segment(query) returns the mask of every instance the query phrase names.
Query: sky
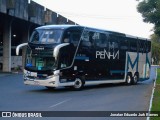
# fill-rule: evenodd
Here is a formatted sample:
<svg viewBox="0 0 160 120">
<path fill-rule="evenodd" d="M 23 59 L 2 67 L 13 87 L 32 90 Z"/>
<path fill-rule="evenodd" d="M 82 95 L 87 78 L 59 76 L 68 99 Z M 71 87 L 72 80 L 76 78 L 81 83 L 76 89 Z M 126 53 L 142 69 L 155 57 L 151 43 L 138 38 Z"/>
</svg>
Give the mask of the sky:
<svg viewBox="0 0 160 120">
<path fill-rule="evenodd" d="M 149 38 L 152 33 L 153 35 L 153 26 L 152 24 L 144 23 L 141 14 L 137 12 L 137 7 L 136 9 L 138 2 L 135 0 L 32 0 L 57 13 L 75 22 L 80 25 L 97 28 L 102 29 L 119 32 L 131 35 L 145 38 Z"/>
</svg>

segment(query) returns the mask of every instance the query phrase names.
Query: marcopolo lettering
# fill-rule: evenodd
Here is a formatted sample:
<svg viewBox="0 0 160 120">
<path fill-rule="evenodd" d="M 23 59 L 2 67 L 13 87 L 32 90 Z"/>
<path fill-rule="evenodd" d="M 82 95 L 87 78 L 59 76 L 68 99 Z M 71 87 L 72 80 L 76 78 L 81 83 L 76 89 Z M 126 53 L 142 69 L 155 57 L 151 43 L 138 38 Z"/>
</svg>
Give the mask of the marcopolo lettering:
<svg viewBox="0 0 160 120">
<path fill-rule="evenodd" d="M 44 50 L 44 47 L 38 47 L 36 48 L 34 49 L 36 50 Z"/>
</svg>

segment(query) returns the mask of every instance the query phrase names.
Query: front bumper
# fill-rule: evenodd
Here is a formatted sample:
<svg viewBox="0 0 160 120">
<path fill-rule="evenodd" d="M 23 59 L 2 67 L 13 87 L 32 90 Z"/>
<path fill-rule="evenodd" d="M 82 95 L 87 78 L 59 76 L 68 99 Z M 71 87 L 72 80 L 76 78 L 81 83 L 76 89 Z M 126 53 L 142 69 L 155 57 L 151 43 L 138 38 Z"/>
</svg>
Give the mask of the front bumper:
<svg viewBox="0 0 160 120">
<path fill-rule="evenodd" d="M 24 77 L 24 84 L 29 85 L 43 86 L 52 87 L 58 87 L 59 85 L 59 76 L 53 76 L 52 78 L 44 79 L 46 80 L 42 80 L 35 78 L 37 79 L 31 79 L 27 77 Z"/>
<path fill-rule="evenodd" d="M 26 70 L 24 70 L 24 84 L 29 85 L 43 86 L 50 87 L 54 87 L 69 86 L 73 86 L 74 84 L 74 82 L 62 82 L 61 84 L 60 79 L 59 72 L 60 74 L 59 70 L 55 71 L 54 70 L 54 75 L 50 76 L 48 76 L 44 79 L 39 78 L 36 76 L 38 76 L 36 72 L 30 72 Z"/>
</svg>

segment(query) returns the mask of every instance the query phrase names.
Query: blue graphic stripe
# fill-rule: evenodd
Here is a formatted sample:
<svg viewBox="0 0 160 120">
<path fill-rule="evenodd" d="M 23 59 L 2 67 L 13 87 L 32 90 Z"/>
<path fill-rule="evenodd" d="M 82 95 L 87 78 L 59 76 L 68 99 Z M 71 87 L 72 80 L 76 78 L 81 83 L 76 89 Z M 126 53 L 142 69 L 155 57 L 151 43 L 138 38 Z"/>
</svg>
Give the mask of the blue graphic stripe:
<svg viewBox="0 0 160 120">
<path fill-rule="evenodd" d="M 132 69 L 133 69 L 136 64 L 136 71 L 138 71 L 138 65 L 139 57 L 139 53 L 137 53 L 137 56 L 133 64 L 132 63 L 131 59 L 128 53 L 128 56 L 127 69 L 129 68 L 129 63 Z"/>
<path fill-rule="evenodd" d="M 146 59 L 145 72 L 145 79 L 147 75 L 147 66 L 148 64 L 150 68 L 151 64 L 148 57 L 148 53 L 146 53 Z"/>
<path fill-rule="evenodd" d="M 76 56 L 75 59 L 80 60 L 89 60 L 89 57 L 83 56 Z"/>
<path fill-rule="evenodd" d="M 118 73 L 125 73 L 125 71 L 123 70 L 111 70 L 110 72 L 111 74 Z"/>
</svg>

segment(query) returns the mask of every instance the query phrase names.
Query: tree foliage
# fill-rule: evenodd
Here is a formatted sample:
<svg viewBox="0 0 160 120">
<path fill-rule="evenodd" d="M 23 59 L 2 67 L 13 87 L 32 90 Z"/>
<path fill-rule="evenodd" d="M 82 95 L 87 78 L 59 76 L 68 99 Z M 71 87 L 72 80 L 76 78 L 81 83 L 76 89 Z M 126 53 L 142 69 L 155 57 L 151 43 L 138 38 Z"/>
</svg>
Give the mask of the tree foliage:
<svg viewBox="0 0 160 120">
<path fill-rule="evenodd" d="M 160 0 L 141 0 L 138 5 L 137 8 L 138 12 L 142 14 L 143 20 L 145 22 L 154 24 L 154 33 L 151 37 L 152 43 L 152 56 L 154 64 L 160 64 Z M 136 0 L 138 1 L 140 0 Z"/>
<path fill-rule="evenodd" d="M 154 29 L 156 34 L 158 34 L 160 37 L 160 0 L 144 0 L 140 2 L 139 3 L 137 7 L 139 13 L 140 12 L 142 14 L 144 22 L 146 22 L 151 23 L 155 25 Z"/>
<path fill-rule="evenodd" d="M 154 34 L 151 36 L 152 42 L 152 52 L 153 64 L 160 64 L 160 37 L 158 35 Z"/>
</svg>

